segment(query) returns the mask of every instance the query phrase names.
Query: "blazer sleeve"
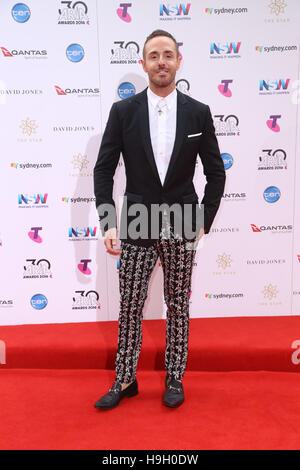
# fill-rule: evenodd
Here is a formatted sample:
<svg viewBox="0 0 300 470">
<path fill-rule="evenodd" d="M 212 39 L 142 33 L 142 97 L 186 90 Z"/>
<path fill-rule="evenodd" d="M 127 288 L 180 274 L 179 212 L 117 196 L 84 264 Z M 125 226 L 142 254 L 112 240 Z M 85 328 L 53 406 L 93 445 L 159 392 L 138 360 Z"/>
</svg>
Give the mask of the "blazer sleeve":
<svg viewBox="0 0 300 470">
<path fill-rule="evenodd" d="M 117 103 L 114 103 L 111 108 L 105 130 L 102 139 L 96 163 L 94 169 L 94 192 L 96 200 L 96 206 L 99 214 L 100 226 L 103 236 L 104 236 L 105 231 L 113 227 L 117 227 L 117 223 L 115 203 L 112 197 L 115 170 L 116 170 L 122 149 L 122 136 L 121 125 L 118 113 Z M 104 224 L 103 220 L 108 213 L 107 211 L 100 215 L 99 210 L 102 204 L 110 205 L 110 209 L 108 217 L 108 221 Z"/>
<path fill-rule="evenodd" d="M 218 142 L 215 134 L 215 130 L 211 113 L 209 106 L 207 107 L 204 130 L 198 152 L 203 166 L 203 171 L 207 181 L 204 190 L 204 196 L 201 202 L 204 206 L 204 229 L 205 233 L 209 233 L 210 229 L 219 207 L 224 191 L 226 177 L 225 173 L 224 164 L 220 154 Z"/>
</svg>

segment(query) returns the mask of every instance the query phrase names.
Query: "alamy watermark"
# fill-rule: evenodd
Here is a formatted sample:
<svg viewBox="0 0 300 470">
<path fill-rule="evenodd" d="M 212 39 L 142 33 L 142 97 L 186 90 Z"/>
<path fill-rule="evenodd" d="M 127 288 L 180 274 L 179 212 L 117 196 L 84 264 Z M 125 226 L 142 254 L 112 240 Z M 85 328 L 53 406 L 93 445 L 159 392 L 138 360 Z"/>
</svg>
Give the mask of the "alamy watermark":
<svg viewBox="0 0 300 470">
<path fill-rule="evenodd" d="M 296 365 L 300 364 L 300 340 L 294 340 L 291 346 L 293 350 L 294 349 L 297 349 L 292 353 L 291 358 L 291 362 L 295 365 Z"/>
<path fill-rule="evenodd" d="M 6 364 L 6 345 L 4 341 L 2 340 L 0 340 L 0 364 Z"/>
<path fill-rule="evenodd" d="M 180 239 L 186 239 L 189 249 L 195 249 L 199 242 L 198 237 L 200 231 L 204 226 L 204 205 L 196 203 L 174 203 L 170 205 L 166 203 L 159 204 L 157 203 L 146 204 L 139 202 L 133 202 L 127 210 L 127 195 L 119 198 L 120 202 L 119 207 L 123 209 L 120 218 L 120 223 L 119 236 L 120 240 L 129 238 L 136 240 L 158 239 L 160 236 L 164 239 L 169 239 L 173 237 Z M 102 227 L 112 228 L 117 226 L 115 205 L 108 203 L 102 203 L 97 208 Z M 126 217 L 130 217 L 130 222 Z M 192 243 L 196 241 L 196 246 Z M 123 205 L 121 204 L 123 198 Z"/>
</svg>

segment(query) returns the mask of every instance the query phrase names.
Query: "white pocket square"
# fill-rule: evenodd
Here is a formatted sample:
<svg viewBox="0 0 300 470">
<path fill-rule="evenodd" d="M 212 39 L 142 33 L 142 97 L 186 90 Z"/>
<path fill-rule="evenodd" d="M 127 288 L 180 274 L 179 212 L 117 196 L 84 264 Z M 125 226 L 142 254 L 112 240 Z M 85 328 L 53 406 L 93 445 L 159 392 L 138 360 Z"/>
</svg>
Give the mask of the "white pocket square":
<svg viewBox="0 0 300 470">
<path fill-rule="evenodd" d="M 188 135 L 188 138 L 193 137 L 199 136 L 202 135 L 202 132 L 199 133 Z"/>
</svg>

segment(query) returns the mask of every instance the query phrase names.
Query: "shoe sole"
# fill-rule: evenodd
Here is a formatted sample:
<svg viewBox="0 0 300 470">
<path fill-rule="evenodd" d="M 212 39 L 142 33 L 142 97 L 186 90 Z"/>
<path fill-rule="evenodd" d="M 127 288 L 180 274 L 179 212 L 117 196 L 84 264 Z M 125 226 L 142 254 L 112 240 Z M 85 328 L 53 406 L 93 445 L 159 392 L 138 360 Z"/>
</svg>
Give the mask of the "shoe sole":
<svg viewBox="0 0 300 470">
<path fill-rule="evenodd" d="M 121 398 L 119 402 L 112 406 L 98 405 L 99 406 L 93 405 L 98 409 L 112 409 L 118 406 L 121 401 L 125 398 L 130 398 L 136 396 L 138 393 L 138 391 L 133 391 L 135 392 L 130 392 L 129 394 L 125 395 Z"/>
<path fill-rule="evenodd" d="M 183 401 L 177 404 L 173 405 L 164 401 L 163 402 L 164 405 L 172 408 L 176 408 L 180 406 L 184 401 L 183 399 Z"/>
</svg>

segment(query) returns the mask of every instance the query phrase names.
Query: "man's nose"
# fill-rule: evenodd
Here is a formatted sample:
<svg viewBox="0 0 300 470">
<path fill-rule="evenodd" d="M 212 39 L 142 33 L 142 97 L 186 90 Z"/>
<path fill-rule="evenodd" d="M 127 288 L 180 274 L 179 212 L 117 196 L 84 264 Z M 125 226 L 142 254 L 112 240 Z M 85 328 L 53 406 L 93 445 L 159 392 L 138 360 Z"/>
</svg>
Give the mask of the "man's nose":
<svg viewBox="0 0 300 470">
<path fill-rule="evenodd" d="M 164 66 L 165 64 L 165 60 L 163 56 L 159 56 L 159 66 Z"/>
</svg>

